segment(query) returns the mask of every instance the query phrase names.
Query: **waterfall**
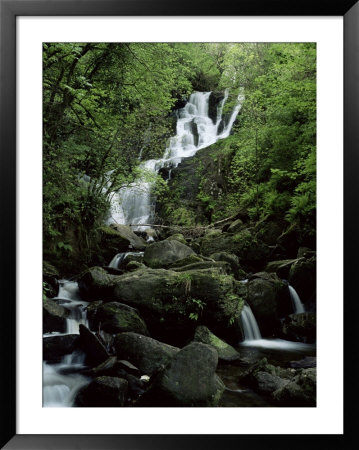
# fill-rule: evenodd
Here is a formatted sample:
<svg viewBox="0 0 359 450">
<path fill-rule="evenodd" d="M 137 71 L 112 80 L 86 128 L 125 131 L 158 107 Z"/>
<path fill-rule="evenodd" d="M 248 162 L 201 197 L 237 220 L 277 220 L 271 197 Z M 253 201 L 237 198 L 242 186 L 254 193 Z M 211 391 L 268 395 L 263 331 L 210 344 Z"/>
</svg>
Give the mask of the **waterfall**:
<svg viewBox="0 0 359 450">
<path fill-rule="evenodd" d="M 237 98 L 237 103 L 222 131 L 219 132 L 222 119 L 222 113 L 224 105 L 228 98 L 228 90 L 226 90 L 224 97 L 217 107 L 217 119 L 215 124 L 209 116 L 209 99 L 212 92 L 195 92 L 191 94 L 189 100 L 183 108 L 177 111 L 176 135 L 171 138 L 162 158 L 157 160 L 149 160 L 141 163 L 139 168 L 151 176 L 155 175 L 163 167 L 171 169 L 178 166 L 183 158 L 191 157 L 199 150 L 214 144 L 218 140 L 228 137 L 234 122 L 241 108 L 244 96 L 240 94 Z M 144 176 L 137 181 L 113 194 L 111 201 L 110 216 L 107 223 L 131 224 L 131 225 L 152 223 L 155 207 L 155 200 L 151 192 L 152 184 L 150 177 Z M 144 231 L 149 226 L 137 226 L 133 230 Z"/>
<path fill-rule="evenodd" d="M 262 338 L 257 322 L 251 309 L 249 305 L 245 304 L 243 308 L 241 315 L 241 318 L 242 322 L 245 341 L 249 341 L 262 339 Z"/>
<path fill-rule="evenodd" d="M 78 391 L 89 382 L 88 378 L 74 371 L 85 368 L 85 357 L 84 353 L 77 350 L 70 354 L 63 356 L 60 363 L 56 364 L 43 363 L 43 407 L 71 407 Z M 82 324 L 88 327 L 87 315 L 85 307 L 89 304 L 81 300 L 77 282 L 65 280 L 60 280 L 58 296 L 53 299 L 63 306 L 71 312 L 66 320 L 66 334 L 79 334 L 79 325 Z M 51 334 L 46 334 L 43 339 L 51 339 Z"/>
<path fill-rule="evenodd" d="M 144 255 L 144 252 L 128 252 L 124 253 L 117 253 L 111 261 L 108 267 L 112 268 L 119 269 L 129 255 L 136 256 L 138 256 L 139 257 Z"/>
<path fill-rule="evenodd" d="M 301 301 L 299 296 L 295 290 L 290 284 L 288 287 L 289 288 L 290 296 L 295 314 L 304 313 L 305 311 L 305 309 L 303 304 Z"/>
</svg>

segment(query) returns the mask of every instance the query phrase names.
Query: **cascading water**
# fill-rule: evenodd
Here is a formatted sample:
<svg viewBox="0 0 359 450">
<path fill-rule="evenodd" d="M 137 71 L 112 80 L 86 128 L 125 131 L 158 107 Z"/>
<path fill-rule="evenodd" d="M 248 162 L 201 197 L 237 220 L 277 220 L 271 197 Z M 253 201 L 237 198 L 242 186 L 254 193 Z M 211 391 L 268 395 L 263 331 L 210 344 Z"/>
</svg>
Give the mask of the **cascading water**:
<svg viewBox="0 0 359 450">
<path fill-rule="evenodd" d="M 89 378 L 75 372 L 86 367 L 84 363 L 85 359 L 85 354 L 77 350 L 70 354 L 64 356 L 58 364 L 43 363 L 43 407 L 68 407 L 72 406 L 76 395 L 80 388 L 89 383 Z M 82 324 L 88 326 L 87 316 L 85 308 L 88 304 L 80 299 L 78 283 L 60 279 L 58 296 L 53 299 L 70 311 L 70 313 L 66 321 L 66 334 L 79 334 L 79 325 Z M 51 339 L 52 336 L 59 333 L 44 334 L 44 339 Z"/>
<path fill-rule="evenodd" d="M 258 340 L 262 338 L 257 322 L 251 309 L 249 305 L 244 305 L 241 315 L 243 330 L 245 341 L 249 341 Z"/>
<path fill-rule="evenodd" d="M 305 309 L 303 304 L 301 301 L 299 296 L 295 290 L 290 284 L 288 287 L 289 288 L 290 296 L 295 314 L 304 313 L 305 311 Z"/>
<path fill-rule="evenodd" d="M 209 101 L 211 92 L 196 92 L 192 93 L 186 105 L 181 109 L 177 111 L 177 122 L 176 135 L 170 139 L 169 145 L 165 151 L 163 158 L 156 160 L 149 160 L 141 163 L 140 168 L 149 173 L 155 175 L 161 168 L 166 167 L 170 170 L 175 167 L 185 158 L 193 156 L 197 151 L 213 144 L 218 140 L 228 137 L 234 122 L 240 110 L 244 96 L 240 94 L 237 99 L 237 103 L 227 123 L 223 122 L 222 115 L 223 107 L 228 98 L 228 90 L 226 90 L 224 97 L 217 106 L 217 120 L 213 121 L 209 116 Z M 152 183 L 144 177 L 131 185 L 121 189 L 112 196 L 111 203 L 111 209 L 108 224 L 113 223 L 136 225 L 151 223 L 154 214 L 155 202 L 151 193 Z M 134 230 L 143 231 L 149 226 L 136 226 Z"/>
</svg>

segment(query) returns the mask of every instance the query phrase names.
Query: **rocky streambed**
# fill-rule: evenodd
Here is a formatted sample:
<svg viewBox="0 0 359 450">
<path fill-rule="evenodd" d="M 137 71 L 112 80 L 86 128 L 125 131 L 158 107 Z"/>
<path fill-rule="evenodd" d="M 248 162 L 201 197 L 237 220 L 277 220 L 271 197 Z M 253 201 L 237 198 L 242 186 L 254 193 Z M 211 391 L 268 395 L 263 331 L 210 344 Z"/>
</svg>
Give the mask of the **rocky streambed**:
<svg viewBox="0 0 359 450">
<path fill-rule="evenodd" d="M 155 241 L 147 244 L 140 232 L 136 234 L 125 226 L 102 227 L 105 264 L 94 266 L 74 276 L 72 281 L 63 281 L 57 296 L 44 300 L 44 333 L 43 345 L 44 367 L 44 406 L 110 407 L 139 406 L 210 406 L 316 406 L 316 364 L 315 351 L 316 329 L 315 304 L 315 251 L 301 247 L 294 257 L 264 242 L 238 218 L 220 229 L 207 230 L 199 236 L 183 233 L 153 233 Z M 244 308 L 250 308 L 261 334 L 254 339 L 246 339 L 246 323 L 243 319 Z M 44 268 L 44 279 L 53 293 L 60 275 L 54 267 L 47 263 Z M 291 292 L 295 289 L 303 303 L 303 312 L 296 313 Z M 108 264 L 116 253 L 124 252 L 125 256 L 117 257 L 121 265 Z"/>
</svg>

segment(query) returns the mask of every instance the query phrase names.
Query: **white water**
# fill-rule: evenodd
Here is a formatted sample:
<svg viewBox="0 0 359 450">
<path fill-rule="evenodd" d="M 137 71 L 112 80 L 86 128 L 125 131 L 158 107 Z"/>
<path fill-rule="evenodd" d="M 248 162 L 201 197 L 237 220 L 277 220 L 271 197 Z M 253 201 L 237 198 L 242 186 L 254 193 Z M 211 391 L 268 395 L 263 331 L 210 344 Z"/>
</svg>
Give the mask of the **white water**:
<svg viewBox="0 0 359 450">
<path fill-rule="evenodd" d="M 107 267 L 118 269 L 120 268 L 122 264 L 129 255 L 137 256 L 141 256 L 144 255 L 144 252 L 128 252 L 124 253 L 120 253 L 116 254 L 109 264 L 109 266 Z"/>
<path fill-rule="evenodd" d="M 294 312 L 295 314 L 304 313 L 305 311 L 305 309 L 303 304 L 301 301 L 299 296 L 295 290 L 291 285 L 287 286 L 289 287 L 290 296 L 293 306 Z"/>
<path fill-rule="evenodd" d="M 70 373 L 77 370 L 85 368 L 84 362 L 85 356 L 81 351 L 76 351 L 71 354 L 65 355 L 59 364 L 50 364 L 46 362 L 43 363 L 43 407 L 71 407 L 79 389 L 89 382 L 89 378 L 77 373 Z M 66 334 L 79 334 L 79 325 L 82 324 L 88 326 L 86 307 L 88 303 L 81 300 L 77 283 L 65 280 L 59 280 L 59 295 L 53 299 L 71 311 L 66 321 Z M 54 335 L 58 335 L 61 333 L 44 334 L 44 339 L 49 338 Z"/>
<path fill-rule="evenodd" d="M 141 163 L 140 167 L 148 173 L 154 175 L 163 167 L 171 169 L 179 164 L 185 158 L 193 156 L 198 150 L 210 146 L 218 140 L 229 136 L 231 129 L 241 107 L 244 97 L 240 94 L 237 99 L 237 103 L 229 119 L 228 123 L 224 125 L 223 130 L 219 133 L 222 116 L 223 107 L 228 98 L 228 90 L 217 108 L 217 119 L 215 124 L 208 115 L 210 92 L 198 92 L 192 93 L 188 102 L 185 107 L 177 111 L 177 121 L 176 136 L 171 138 L 162 158 L 157 160 L 149 160 Z M 145 176 L 135 183 L 120 190 L 114 194 L 111 200 L 111 209 L 108 223 L 130 224 L 134 225 L 151 223 L 155 206 L 155 200 L 151 194 L 152 184 Z M 142 231 L 149 227 L 139 226 L 133 229 Z M 198 132 L 198 142 L 196 142 L 196 135 L 192 132 L 196 128 Z"/>
<path fill-rule="evenodd" d="M 256 341 L 261 339 L 262 337 L 260 332 L 259 327 L 252 311 L 249 305 L 244 305 L 241 315 L 242 322 L 244 335 L 245 337 L 245 341 Z"/>
<path fill-rule="evenodd" d="M 260 339 L 256 340 L 246 340 L 240 343 L 240 346 L 245 346 L 276 350 L 289 351 L 298 351 L 302 352 L 309 351 L 315 349 L 315 344 L 310 344 L 299 342 L 289 341 L 281 339 Z"/>
</svg>

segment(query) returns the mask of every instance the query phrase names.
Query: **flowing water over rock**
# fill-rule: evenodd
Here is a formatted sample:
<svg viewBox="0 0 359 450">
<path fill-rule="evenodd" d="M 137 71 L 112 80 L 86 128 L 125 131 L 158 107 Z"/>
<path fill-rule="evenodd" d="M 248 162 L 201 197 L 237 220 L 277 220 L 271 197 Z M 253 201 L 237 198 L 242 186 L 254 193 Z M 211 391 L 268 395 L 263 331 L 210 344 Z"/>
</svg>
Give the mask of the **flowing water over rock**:
<svg viewBox="0 0 359 450">
<path fill-rule="evenodd" d="M 85 357 L 83 352 L 76 350 L 72 354 L 64 355 L 59 364 L 49 364 L 46 360 L 43 364 L 43 407 L 71 407 L 78 391 L 89 382 L 89 378 L 82 375 L 78 372 L 86 368 L 84 363 Z M 70 311 L 70 315 L 66 320 L 66 334 L 79 334 L 79 325 L 82 324 L 88 326 L 87 316 L 85 308 L 88 304 L 80 299 L 78 283 L 65 280 L 59 280 L 59 295 L 53 299 Z M 60 334 L 58 333 L 44 334 L 44 339 L 50 339 L 53 334 Z"/>
<path fill-rule="evenodd" d="M 290 284 L 288 287 L 289 288 L 290 296 L 293 306 L 294 312 L 295 314 L 304 313 L 305 311 L 305 309 L 303 304 L 301 301 L 299 296 L 295 290 Z"/>
<path fill-rule="evenodd" d="M 177 111 L 177 131 L 176 136 L 172 137 L 163 157 L 157 160 L 149 160 L 141 163 L 140 167 L 145 171 L 151 174 L 156 174 L 161 168 L 166 167 L 170 170 L 175 167 L 185 158 L 193 156 L 198 150 L 210 146 L 220 139 L 224 139 L 229 136 L 231 129 L 241 107 L 244 96 L 239 95 L 235 106 L 228 120 L 224 121 L 222 117 L 223 107 L 228 98 L 228 90 L 226 90 L 224 97 L 217 106 L 216 121 L 209 117 L 209 101 L 211 92 L 196 92 L 192 93 L 185 107 Z M 113 223 L 133 225 L 152 223 L 155 204 L 155 200 L 151 194 L 152 182 L 147 180 L 145 176 L 138 181 L 114 194 L 111 201 L 111 209 L 108 224 Z M 138 226 L 133 229 L 141 232 L 149 226 Z"/>
</svg>

